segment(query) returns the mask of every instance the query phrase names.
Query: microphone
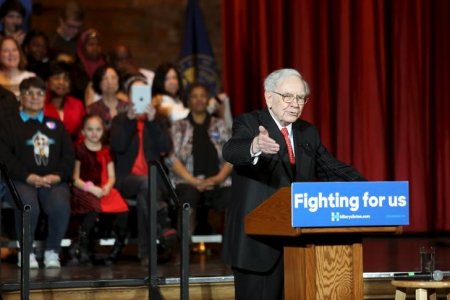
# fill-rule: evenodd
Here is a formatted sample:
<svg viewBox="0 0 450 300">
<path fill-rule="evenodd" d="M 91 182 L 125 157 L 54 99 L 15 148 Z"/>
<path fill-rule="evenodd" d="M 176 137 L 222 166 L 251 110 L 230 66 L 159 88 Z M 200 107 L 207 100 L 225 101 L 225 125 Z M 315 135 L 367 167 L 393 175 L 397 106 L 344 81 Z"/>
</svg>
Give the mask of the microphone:
<svg viewBox="0 0 450 300">
<path fill-rule="evenodd" d="M 307 153 L 311 156 L 313 156 L 320 168 L 322 168 L 325 172 L 325 170 L 331 173 L 335 173 L 331 169 L 326 162 L 324 162 L 320 155 L 314 150 L 310 147 L 309 143 L 304 143 L 306 144 L 299 144 L 304 150 Z M 327 179 L 329 179 L 329 174 L 326 173 Z"/>
<path fill-rule="evenodd" d="M 432 272 L 415 272 L 399 273 L 395 273 L 393 274 L 394 280 L 423 280 L 440 281 L 442 280 L 444 276 L 443 272 L 439 270 L 436 270 Z"/>
<path fill-rule="evenodd" d="M 312 148 L 308 142 L 303 144 L 299 144 L 305 151 L 305 152 L 311 156 L 313 156 L 319 168 L 323 171 L 324 175 L 328 181 L 338 181 L 343 179 L 345 181 L 359 181 L 366 180 L 357 171 L 353 170 L 351 166 L 346 165 L 329 154 L 326 149 L 321 143 L 317 149 Z"/>
</svg>

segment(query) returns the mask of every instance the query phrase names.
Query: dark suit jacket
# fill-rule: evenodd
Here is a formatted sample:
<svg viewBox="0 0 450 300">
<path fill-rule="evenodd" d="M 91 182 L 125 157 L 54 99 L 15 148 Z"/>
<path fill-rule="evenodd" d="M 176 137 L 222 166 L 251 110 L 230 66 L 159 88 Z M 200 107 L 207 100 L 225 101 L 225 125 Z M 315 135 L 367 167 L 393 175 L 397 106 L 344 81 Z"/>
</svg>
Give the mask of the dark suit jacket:
<svg viewBox="0 0 450 300">
<path fill-rule="evenodd" d="M 16 116 L 19 112 L 19 102 L 16 98 L 14 94 L 0 85 L 0 122 L 6 121 L 5 120 L 5 119 L 10 117 L 11 116 Z"/>
<path fill-rule="evenodd" d="M 130 173 L 137 156 L 139 148 L 139 140 L 137 130 L 137 121 L 128 119 L 125 112 L 118 115 L 113 119 L 110 134 L 110 146 L 115 156 L 116 184 L 119 189 L 121 189 L 122 180 Z M 159 160 L 163 153 L 169 153 L 171 149 L 171 140 L 167 132 L 163 130 L 159 124 L 155 121 L 150 122 L 146 121 L 143 134 L 144 139 L 143 143 L 144 153 L 147 162 L 154 160 Z"/>
<path fill-rule="evenodd" d="M 13 93 L 6 89 L 0 85 L 0 131 L 4 129 L 8 124 L 7 120 L 16 117 L 19 113 L 19 102 Z M 7 159 L 6 158 L 8 153 L 8 149 L 6 145 L 0 141 L 0 162 L 5 163 Z M 1 180 L 1 175 L 0 178 Z"/>
<path fill-rule="evenodd" d="M 286 144 L 278 127 L 267 109 L 242 115 L 235 120 L 233 126 L 233 137 L 224 145 L 223 152 L 224 159 L 234 165 L 233 195 L 226 222 L 224 238 L 224 260 L 234 267 L 257 272 L 265 272 L 270 270 L 280 257 L 282 248 L 282 241 L 275 238 L 254 236 L 248 236 L 244 231 L 244 217 L 281 187 L 288 187 L 292 182 L 305 181 L 346 181 L 365 180 L 360 174 L 349 166 L 339 161 L 329 154 L 321 143 L 317 130 L 313 125 L 300 119 L 292 124 L 295 157 L 296 161 L 294 171 L 290 164 Z M 250 153 L 250 147 L 253 139 L 259 132 L 258 128 L 261 124 L 268 130 L 269 134 L 280 146 L 279 154 L 272 155 L 261 155 L 256 165 L 252 165 L 253 159 Z"/>
</svg>

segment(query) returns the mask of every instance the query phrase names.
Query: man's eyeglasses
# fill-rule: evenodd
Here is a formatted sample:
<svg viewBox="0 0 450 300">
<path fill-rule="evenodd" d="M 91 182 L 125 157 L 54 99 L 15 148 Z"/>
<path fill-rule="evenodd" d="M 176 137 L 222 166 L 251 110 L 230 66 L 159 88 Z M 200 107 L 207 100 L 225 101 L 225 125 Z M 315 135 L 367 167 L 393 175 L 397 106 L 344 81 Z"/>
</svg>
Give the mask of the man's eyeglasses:
<svg viewBox="0 0 450 300">
<path fill-rule="evenodd" d="M 24 92 L 23 91 L 22 95 L 27 96 L 33 97 L 31 96 L 41 97 L 45 96 L 45 92 L 41 90 L 36 92 L 30 91 L 32 90 L 28 90 Z"/>
<path fill-rule="evenodd" d="M 307 96 L 303 96 L 291 94 L 290 93 L 284 94 L 278 92 L 272 91 L 272 93 L 274 93 L 280 96 L 285 103 L 290 103 L 295 100 L 299 105 L 303 105 L 307 103 L 309 99 Z"/>
</svg>

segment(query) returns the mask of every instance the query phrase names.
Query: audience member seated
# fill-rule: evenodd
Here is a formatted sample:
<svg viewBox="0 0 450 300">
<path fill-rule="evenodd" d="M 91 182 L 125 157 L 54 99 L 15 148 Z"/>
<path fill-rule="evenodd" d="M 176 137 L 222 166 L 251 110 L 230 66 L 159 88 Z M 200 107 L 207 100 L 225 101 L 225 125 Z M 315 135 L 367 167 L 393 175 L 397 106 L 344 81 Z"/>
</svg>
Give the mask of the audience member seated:
<svg viewBox="0 0 450 300">
<path fill-rule="evenodd" d="M 152 87 L 152 94 L 159 113 L 169 118 L 171 122 L 183 119 L 188 115 L 189 109 L 184 106 L 182 99 L 182 83 L 181 76 L 175 65 L 170 63 L 163 63 L 156 69 Z"/>
<path fill-rule="evenodd" d="M 112 119 L 119 113 L 127 112 L 128 110 L 129 103 L 118 98 L 117 94 L 119 90 L 120 84 L 119 76 L 115 68 L 109 65 L 102 65 L 95 72 L 92 79 L 92 85 L 95 92 L 103 98 L 91 104 L 87 108 L 87 112 L 90 114 L 97 114 L 102 118 L 105 126 L 105 134 L 104 141 L 109 144 L 109 131 L 111 127 Z"/>
<path fill-rule="evenodd" d="M 77 45 L 75 68 L 75 96 L 78 95 L 80 99 L 84 99 L 86 107 L 87 106 L 94 102 L 94 93 L 90 82 L 92 79 L 94 72 L 101 66 L 105 65 L 106 62 L 102 50 L 100 35 L 96 29 L 89 29 L 82 33 L 78 40 Z"/>
<path fill-rule="evenodd" d="M 232 165 L 224 161 L 222 154 L 222 147 L 232 135 L 222 119 L 210 115 L 207 110 L 209 96 L 206 87 L 199 83 L 192 83 L 187 92 L 188 105 L 190 112 L 186 118 L 173 123 L 172 127 L 173 153 L 166 159 L 167 165 L 171 170 L 171 178 L 176 187 L 177 194 L 183 203 L 190 203 L 193 208 L 191 218 L 191 233 L 196 228 L 196 234 L 209 234 L 213 231 L 208 222 L 208 213 L 210 206 L 221 213 L 225 210 L 230 200 L 230 193 Z M 216 227 L 215 232 L 221 229 Z M 197 219 L 195 216 L 197 211 Z"/>
<path fill-rule="evenodd" d="M 37 225 L 41 208 L 48 218 L 48 233 L 46 241 L 44 256 L 44 263 L 46 268 L 60 268 L 59 254 L 61 241 L 65 234 L 70 216 L 70 192 L 68 184 L 72 176 L 74 163 L 74 152 L 72 143 L 62 123 L 58 120 L 44 116 L 43 112 L 45 101 L 45 83 L 39 77 L 32 77 L 22 81 L 20 85 L 20 99 L 22 107 L 20 113 L 6 121 L 4 127 L 0 129 L 0 143 L 5 150 L 2 150 L 2 158 L 8 169 L 19 195 L 24 203 L 30 205 L 31 234 L 28 238 L 31 244 Z M 20 240 L 21 233 L 21 212 L 17 209 L 15 214 L 16 222 L 16 234 Z M 33 251 L 30 255 L 30 268 L 39 268 Z M 11 194 L 8 198 L 12 202 Z M 19 259 L 18 266 L 22 265 Z"/>
<path fill-rule="evenodd" d="M 2 25 L 3 29 L 0 33 L 0 36 L 6 36 L 14 38 L 21 46 L 24 41 L 26 34 L 24 30 L 24 19 L 26 14 L 26 10 L 19 0 L 7 0 L 0 6 L 0 21 Z"/>
<path fill-rule="evenodd" d="M 20 94 L 19 89 L 19 85 L 21 81 L 27 78 L 36 76 L 33 72 L 25 71 L 26 60 L 19 44 L 14 38 L 10 37 L 4 37 L 0 39 L 0 85 L 1 85 L 15 94 L 17 98 Z"/>
<path fill-rule="evenodd" d="M 26 69 L 29 71 L 34 73 L 42 79 L 46 80 L 50 75 L 50 60 L 48 54 L 48 39 L 45 33 L 37 31 L 31 31 L 27 36 L 24 42 L 23 47 L 27 60 L 27 64 Z"/>
<path fill-rule="evenodd" d="M 6 89 L 0 84 L 0 129 L 7 125 L 4 123 L 10 116 L 19 114 L 19 103 L 16 98 L 14 94 L 10 91 Z M 3 199 L 6 188 L 2 180 L 2 176 L 0 174 L 0 202 Z M 17 19 L 9 16 L 7 17 L 1 17 L 1 19 L 7 19 L 7 23 L 11 23 L 9 19 Z M 11 3 L 6 4 L 2 2 L 3 10 Z M 0 154 L 0 162 L 4 164 L 3 160 L 4 156 Z M 0 17 L 3 12 L 0 6 Z M 2 30 L 1 36 L 5 35 L 4 34 L 4 30 Z M 2 20 L 1 24 L 5 23 Z"/>
<path fill-rule="evenodd" d="M 19 102 L 13 93 L 2 86 L 0 84 L 0 124 L 3 124 L 7 119 L 13 115 L 16 115 L 19 111 Z M 0 130 L 2 127 L 4 126 L 0 126 Z"/>
<path fill-rule="evenodd" d="M 59 25 L 57 28 L 55 33 L 50 37 L 49 44 L 52 56 L 60 60 L 73 63 L 75 61 L 75 57 L 77 45 L 77 37 L 84 20 L 84 13 L 78 3 L 73 1 L 68 1 L 61 11 L 59 18 Z"/>
<path fill-rule="evenodd" d="M 129 47 L 124 44 L 119 43 L 115 45 L 109 54 L 110 63 L 118 70 L 121 78 L 125 78 L 132 74 L 139 74 L 143 75 L 146 79 L 147 83 L 151 86 L 153 82 L 154 75 L 153 71 L 136 66 L 133 60 L 133 57 Z"/>
<path fill-rule="evenodd" d="M 6 127 L 6 120 L 12 116 L 16 116 L 19 112 L 19 103 L 16 98 L 14 94 L 0 85 L 0 129 Z M 2 179 L 3 176 L 0 175 L 0 206 L 3 199 L 6 189 L 6 187 Z M 0 142 L 0 163 L 5 163 L 4 159 L 7 156 L 3 154 L 6 149 L 5 149 Z"/>
<path fill-rule="evenodd" d="M 82 121 L 85 114 L 84 106 L 81 100 L 75 98 L 69 94 L 71 86 L 70 70 L 70 66 L 63 62 L 53 62 L 51 65 L 50 76 L 47 82 L 47 87 L 46 102 L 44 112 L 45 115 L 62 121 L 73 141 L 77 141 L 80 137 L 80 133 Z"/>
<path fill-rule="evenodd" d="M 117 213 L 114 229 L 116 241 L 106 261 L 109 264 L 114 263 L 118 258 L 123 248 L 127 226 L 128 206 L 118 191 L 114 188 L 115 180 L 114 164 L 111 158 L 109 147 L 102 146 L 102 136 L 104 132 L 104 126 L 101 117 L 97 115 L 87 115 L 83 122 L 83 131 L 84 138 L 83 142 L 76 146 L 76 159 L 73 177 L 72 200 L 72 213 L 84 215 L 79 231 L 79 240 L 78 257 L 80 264 L 91 264 L 91 254 L 88 247 L 93 244 L 91 240 L 92 236 L 91 234 L 96 223 L 99 213 Z"/>
<path fill-rule="evenodd" d="M 170 137 L 155 120 L 156 110 L 151 104 L 147 106 L 145 112 L 137 115 L 133 104 L 131 104 L 127 113 L 120 113 L 114 118 L 112 123 L 110 140 L 116 163 L 116 175 L 117 181 L 116 185 L 121 193 L 126 198 L 135 198 L 137 202 L 138 226 L 139 256 L 143 265 L 148 264 L 149 248 L 149 217 L 148 212 L 149 208 L 148 161 L 158 160 L 162 154 L 170 152 Z M 163 188 L 159 179 L 158 181 L 158 207 L 157 218 L 158 226 L 157 230 L 162 247 L 168 247 L 176 241 L 176 231 L 170 228 L 171 222 L 168 216 L 168 206 L 163 195 Z M 130 91 L 134 85 L 144 85 L 147 83 L 137 76 L 135 81 L 130 83 Z"/>
</svg>

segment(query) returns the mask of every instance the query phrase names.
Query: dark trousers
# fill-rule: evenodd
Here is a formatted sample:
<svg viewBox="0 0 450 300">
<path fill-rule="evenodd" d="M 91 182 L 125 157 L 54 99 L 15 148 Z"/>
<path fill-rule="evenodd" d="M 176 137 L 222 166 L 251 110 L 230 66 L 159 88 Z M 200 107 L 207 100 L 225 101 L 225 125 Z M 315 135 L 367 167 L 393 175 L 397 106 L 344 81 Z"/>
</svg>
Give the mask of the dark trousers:
<svg viewBox="0 0 450 300">
<path fill-rule="evenodd" d="M 274 300 L 283 299 L 284 270 L 283 265 L 282 255 L 273 268 L 267 272 L 262 273 L 245 270 L 233 267 L 232 269 L 234 274 L 235 288 L 235 299 L 238 300 L 250 299 L 261 300 Z"/>
<path fill-rule="evenodd" d="M 124 213 L 110 214 L 107 215 L 114 215 L 113 231 L 116 235 L 116 238 L 122 238 L 126 235 L 128 216 L 128 212 L 122 212 Z M 95 226 L 100 213 L 95 211 L 84 214 L 80 227 L 80 230 L 84 232 L 91 233 Z"/>
<path fill-rule="evenodd" d="M 216 188 L 214 189 L 201 192 L 191 185 L 187 184 L 179 184 L 176 186 L 176 190 L 179 200 L 183 203 L 188 203 L 192 206 L 190 225 L 191 233 L 194 231 L 196 226 L 201 229 L 204 229 L 210 226 L 208 222 L 208 213 L 210 208 L 212 208 L 219 212 L 224 212 L 229 205 L 231 198 L 231 187 Z M 203 231 L 199 234 L 205 234 Z"/>
<path fill-rule="evenodd" d="M 188 184 L 178 184 L 176 187 L 176 191 L 178 195 L 179 200 L 185 203 L 189 203 L 192 207 L 196 208 L 200 205 L 205 205 L 213 208 L 218 211 L 223 212 L 229 205 L 231 198 L 231 187 L 216 188 L 202 192 L 198 190 L 193 186 Z"/>
<path fill-rule="evenodd" d="M 139 176 L 130 174 L 121 180 L 120 187 L 120 191 L 123 197 L 128 198 L 136 198 L 137 201 L 136 206 L 138 220 L 138 233 L 139 255 L 142 258 L 149 255 L 149 213 L 149 195 L 148 176 Z M 161 180 L 158 180 L 157 202 L 158 208 L 158 226 L 162 228 L 167 228 L 170 224 L 170 220 L 167 220 L 167 204 L 164 200 L 161 184 Z M 161 211 L 165 211 L 164 216 L 161 216 Z"/>
<path fill-rule="evenodd" d="M 61 183 L 48 188 L 36 188 L 26 183 L 17 181 L 14 183 L 19 194 L 24 204 L 29 204 L 31 208 L 30 213 L 31 231 L 30 242 L 33 241 L 41 209 L 47 215 L 48 225 L 48 232 L 46 242 L 46 250 L 53 250 L 58 253 L 60 250 L 61 240 L 63 239 L 66 232 L 70 217 L 70 191 L 67 183 Z M 15 220 L 16 234 L 19 240 L 21 239 L 21 211 L 15 210 Z M 12 197 L 8 190 L 8 199 L 13 202 Z"/>
</svg>

